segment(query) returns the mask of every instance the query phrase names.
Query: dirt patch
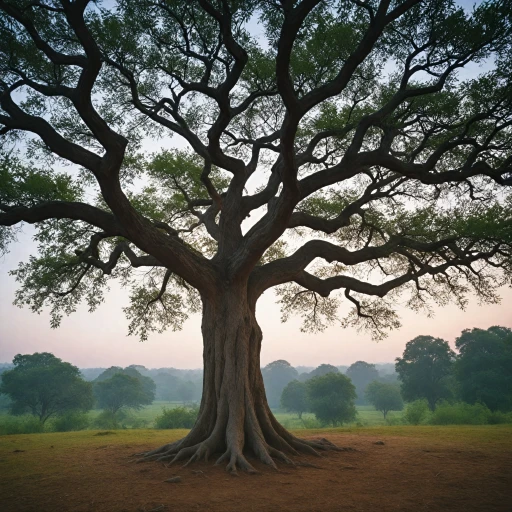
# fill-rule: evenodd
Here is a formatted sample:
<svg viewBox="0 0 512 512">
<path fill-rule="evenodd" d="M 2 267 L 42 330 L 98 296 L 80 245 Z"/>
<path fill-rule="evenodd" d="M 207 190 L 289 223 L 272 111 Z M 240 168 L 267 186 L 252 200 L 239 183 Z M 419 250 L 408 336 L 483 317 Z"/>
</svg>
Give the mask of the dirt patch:
<svg viewBox="0 0 512 512">
<path fill-rule="evenodd" d="M 258 474 L 232 477 L 221 468 L 202 462 L 185 468 L 152 462 L 137 464 L 128 455 L 153 446 L 147 442 L 127 445 L 105 445 L 94 447 L 70 446 L 59 451 L 48 449 L 38 453 L 36 468 L 29 474 L 17 470 L 20 457 L 31 457 L 30 447 L 23 453 L 1 453 L 2 458 L 11 457 L 7 462 L 13 473 L 0 475 L 0 507 L 3 512 L 20 511 L 49 512 L 53 511 L 100 512 L 200 511 L 205 512 L 264 511 L 303 512 L 394 511 L 510 511 L 512 507 L 512 450 L 485 444 L 467 444 L 412 437 L 356 435 L 352 434 L 323 434 L 331 441 L 343 447 L 353 448 L 357 451 L 329 452 L 324 458 L 300 457 L 300 467 L 280 465 L 278 473 L 254 461 Z M 182 478 L 172 484 L 165 482 L 178 476 Z"/>
</svg>

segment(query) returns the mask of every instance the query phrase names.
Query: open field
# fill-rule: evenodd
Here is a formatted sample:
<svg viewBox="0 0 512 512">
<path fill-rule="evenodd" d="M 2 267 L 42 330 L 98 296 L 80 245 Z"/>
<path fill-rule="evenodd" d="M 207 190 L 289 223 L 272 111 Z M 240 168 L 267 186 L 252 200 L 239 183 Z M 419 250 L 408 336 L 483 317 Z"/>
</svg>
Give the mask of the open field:
<svg viewBox="0 0 512 512">
<path fill-rule="evenodd" d="M 129 411 L 126 415 L 120 422 L 120 428 L 152 428 L 156 417 L 161 414 L 164 407 L 168 409 L 183 405 L 183 402 L 173 402 L 155 401 L 154 403 L 137 411 Z M 320 426 L 314 415 L 310 413 L 303 413 L 302 420 L 295 414 L 277 410 L 273 412 L 277 419 L 281 423 L 288 429 L 294 429 L 294 430 L 319 427 Z M 372 406 L 356 406 L 358 415 L 355 423 L 347 425 L 349 427 L 361 426 L 365 427 L 372 426 L 383 426 L 387 424 L 380 412 L 375 410 Z M 7 433 L 12 433 L 25 432 L 25 430 L 10 431 L 1 427 L 8 422 L 16 419 L 4 412 L 0 414 L 0 435 Z M 402 416 L 402 412 L 395 411 L 388 413 L 388 422 L 398 422 Z M 93 410 L 88 413 L 90 427 L 95 428 L 94 422 L 96 418 L 101 412 L 100 410 Z M 45 429 L 46 430 L 51 430 L 51 419 Z"/>
<path fill-rule="evenodd" d="M 0 437 L 0 501 L 2 511 L 44 512 L 59 511 L 94 512 L 245 511 L 424 511 L 510 511 L 512 502 L 512 426 L 422 427 L 402 426 L 313 430 L 300 430 L 295 434 L 306 437 L 325 437 L 341 446 L 352 448 L 358 451 L 330 452 L 325 458 L 303 457 L 297 459 L 317 467 L 293 467 L 280 465 L 278 473 L 255 462 L 259 474 L 233 477 L 211 463 L 196 463 L 189 467 L 172 466 L 168 468 L 157 462 L 134 464 L 130 455 L 183 436 L 186 431 L 124 430 L 107 434 L 95 431 L 7 436 Z M 180 483 L 165 483 L 164 480 L 177 475 L 183 479 Z"/>
<path fill-rule="evenodd" d="M 150 405 L 145 407 L 138 411 L 130 412 L 130 416 L 146 424 L 144 426 L 149 428 L 153 426 L 155 418 L 162 413 L 162 408 L 164 407 L 169 409 L 174 407 L 184 405 L 180 402 L 172 402 L 156 401 Z M 373 406 L 356 406 L 358 415 L 356 423 L 362 424 L 363 426 L 386 425 L 386 423 L 381 412 L 375 410 Z M 278 410 L 273 412 L 276 417 L 286 428 L 293 429 L 301 429 L 305 428 L 304 423 L 299 419 L 297 415 L 283 411 Z M 402 417 L 402 412 L 394 411 L 388 414 L 388 419 L 398 419 Z M 315 420 L 314 414 L 304 412 L 303 417 L 306 422 Z M 94 410 L 89 413 L 90 418 L 93 419 L 101 412 Z"/>
</svg>

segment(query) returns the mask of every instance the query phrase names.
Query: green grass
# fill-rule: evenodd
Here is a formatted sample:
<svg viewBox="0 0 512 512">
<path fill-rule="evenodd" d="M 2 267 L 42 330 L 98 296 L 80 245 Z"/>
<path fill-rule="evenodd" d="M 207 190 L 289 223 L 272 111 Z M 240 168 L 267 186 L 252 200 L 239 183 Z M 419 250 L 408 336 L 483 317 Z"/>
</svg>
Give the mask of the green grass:
<svg viewBox="0 0 512 512">
<path fill-rule="evenodd" d="M 131 411 L 127 411 L 126 416 L 120 423 L 121 428 L 153 428 L 157 416 L 161 415 L 163 408 L 171 409 L 183 405 L 182 402 L 155 401 L 154 403 L 139 410 Z M 279 422 L 288 429 L 302 430 L 306 428 L 317 428 L 321 426 L 318 422 L 313 414 L 304 412 L 302 420 L 295 414 L 279 410 L 273 410 L 274 414 Z M 374 410 L 372 406 L 357 406 L 358 417 L 355 423 L 348 425 L 355 427 L 382 426 L 387 424 L 383 417 L 382 413 Z M 11 434 L 30 432 L 30 430 L 16 430 L 13 425 L 22 421 L 17 418 L 4 413 L 0 415 L 0 434 L 13 433 Z M 95 428 L 94 423 L 96 419 L 101 412 L 100 410 L 93 410 L 88 413 L 91 428 Z M 388 420 L 399 422 L 402 416 L 402 412 L 392 412 L 388 414 Z M 49 424 L 46 430 L 50 429 Z"/>
<path fill-rule="evenodd" d="M 382 426 L 401 421 L 402 415 L 402 411 L 394 411 L 387 414 L 388 423 L 385 421 L 382 413 L 376 410 L 371 406 L 356 406 L 357 412 L 357 416 L 356 421 L 347 425 L 348 426 L 356 427 Z M 305 413 L 302 415 L 303 421 L 299 419 L 297 415 L 278 410 L 273 410 L 274 414 L 277 420 L 288 429 L 295 429 L 314 428 L 320 426 L 316 420 L 315 416 L 311 413 Z"/>
</svg>

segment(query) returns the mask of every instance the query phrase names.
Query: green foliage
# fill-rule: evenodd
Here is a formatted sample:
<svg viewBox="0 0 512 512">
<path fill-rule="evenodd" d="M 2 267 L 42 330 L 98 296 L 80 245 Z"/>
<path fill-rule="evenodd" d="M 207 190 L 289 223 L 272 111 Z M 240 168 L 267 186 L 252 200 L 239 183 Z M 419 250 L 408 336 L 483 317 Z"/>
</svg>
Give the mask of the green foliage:
<svg viewBox="0 0 512 512">
<path fill-rule="evenodd" d="M 151 389 L 145 386 L 143 381 L 138 377 L 123 373 L 118 372 L 111 377 L 104 380 L 96 380 L 94 384 L 94 393 L 98 407 L 110 412 L 114 422 L 116 413 L 122 409 L 139 409 L 145 405 L 151 404 L 154 399 L 154 382 Z"/>
<path fill-rule="evenodd" d="M 429 422 L 434 425 L 481 425 L 488 424 L 491 412 L 484 404 L 479 403 L 473 404 L 469 404 L 461 402 L 451 403 L 445 402 L 441 402 L 432 413 Z"/>
<path fill-rule="evenodd" d="M 363 361 L 358 361 L 349 366 L 349 367 L 346 371 L 346 375 L 350 378 L 356 389 L 356 396 L 357 394 L 356 404 L 361 405 L 366 403 L 365 398 L 365 390 L 370 383 L 378 378 L 379 373 L 376 369 L 374 364 L 370 364 Z"/>
<path fill-rule="evenodd" d="M 27 415 L 13 416 L 5 414 L 0 416 L 0 435 L 28 434 L 37 433 L 42 433 L 44 430 L 44 424 L 36 417 L 32 415 Z"/>
<path fill-rule="evenodd" d="M 94 428 L 103 429 L 115 429 L 120 428 L 120 423 L 125 419 L 124 411 L 120 410 L 115 412 L 115 413 L 110 410 L 104 410 L 95 417 L 92 423 Z"/>
<path fill-rule="evenodd" d="M 309 379 L 310 378 L 322 376 L 326 375 L 330 373 L 335 373 L 335 374 L 339 373 L 339 369 L 336 367 L 332 365 L 328 364 L 321 364 L 316 368 L 309 373 L 308 378 Z"/>
<path fill-rule="evenodd" d="M 298 373 L 295 368 L 290 365 L 291 364 L 284 360 L 276 360 L 265 366 L 262 370 L 262 374 L 268 403 L 272 407 L 279 407 L 281 397 L 283 390 L 287 384 L 298 377 Z"/>
<path fill-rule="evenodd" d="M 385 420 L 389 411 L 401 411 L 404 406 L 399 386 L 393 384 L 389 384 L 373 381 L 366 387 L 365 394 L 366 399 L 370 403 L 379 411 L 383 413 Z"/>
<path fill-rule="evenodd" d="M 155 418 L 155 428 L 160 429 L 169 429 L 192 428 L 197 418 L 199 410 L 198 408 L 178 407 L 172 409 L 168 409 L 164 407 L 161 414 Z"/>
<path fill-rule="evenodd" d="M 280 403 L 282 408 L 288 411 L 297 413 L 299 418 L 302 419 L 302 413 L 308 411 L 307 390 L 306 386 L 304 383 L 297 380 L 293 380 L 286 385 L 282 392 Z"/>
<path fill-rule="evenodd" d="M 436 404 L 440 399 L 451 397 L 450 382 L 449 378 L 452 371 L 455 354 L 450 348 L 447 342 L 441 339 L 428 336 L 419 336 L 407 343 L 402 358 L 397 358 L 395 367 L 401 381 L 402 396 L 407 401 L 413 401 L 417 399 L 425 398 L 431 410 L 435 409 Z"/>
<path fill-rule="evenodd" d="M 131 366 L 124 368 L 113 366 L 105 370 L 99 375 L 96 378 L 94 382 L 102 382 L 107 380 L 111 378 L 117 374 L 123 374 L 132 377 L 136 378 L 142 385 L 145 391 L 148 395 L 155 394 L 156 386 L 152 378 L 141 374 L 135 365 L 131 365 Z"/>
<path fill-rule="evenodd" d="M 64 432 L 84 430 L 88 428 L 90 424 L 89 418 L 87 414 L 83 412 L 77 411 L 71 411 L 53 419 L 50 425 L 50 430 L 54 432 Z"/>
<path fill-rule="evenodd" d="M 459 392 L 462 400 L 469 403 L 481 402 L 494 411 L 512 411 L 512 329 L 504 327 L 493 326 L 486 330 L 478 329 L 464 330 L 461 335 L 456 341 L 456 346 L 460 353 L 455 364 L 455 372 L 460 388 Z"/>
<path fill-rule="evenodd" d="M 13 359 L 14 369 L 3 372 L 0 392 L 9 396 L 12 401 L 10 408 L 13 414 L 22 414 L 29 412 L 38 417 L 43 424 L 51 417 L 70 411 L 86 411 L 91 409 L 93 401 L 91 384 L 86 382 L 82 379 L 78 368 L 57 358 L 53 354 L 44 352 L 27 355 L 17 354 Z"/>
<path fill-rule="evenodd" d="M 323 425 L 328 425 L 337 426 L 354 420 L 356 416 L 356 409 L 354 403 L 356 397 L 355 392 L 355 388 L 347 376 L 337 373 L 328 373 L 326 375 L 315 377 L 307 381 L 308 400 L 309 408 Z"/>
<path fill-rule="evenodd" d="M 406 422 L 412 425 L 418 425 L 423 423 L 429 418 L 430 414 L 430 410 L 428 402 L 426 399 L 419 399 L 414 401 L 407 404 L 405 408 L 403 416 Z"/>
</svg>

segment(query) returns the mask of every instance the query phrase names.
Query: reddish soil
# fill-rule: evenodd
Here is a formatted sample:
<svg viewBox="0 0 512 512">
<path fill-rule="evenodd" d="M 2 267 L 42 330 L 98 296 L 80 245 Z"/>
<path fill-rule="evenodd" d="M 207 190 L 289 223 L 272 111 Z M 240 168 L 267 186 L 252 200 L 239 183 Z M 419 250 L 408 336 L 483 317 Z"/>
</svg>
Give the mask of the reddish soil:
<svg viewBox="0 0 512 512">
<path fill-rule="evenodd" d="M 484 445 L 473 446 L 415 438 L 386 436 L 381 438 L 348 434 L 333 434 L 328 439 L 341 446 L 354 448 L 358 451 L 330 452 L 323 458 L 308 457 L 301 460 L 317 467 L 289 467 L 280 465 L 280 471 L 276 472 L 256 463 L 259 474 L 234 477 L 210 463 L 195 463 L 190 467 L 167 467 L 155 462 L 136 464 L 129 457 L 135 447 L 107 445 L 92 449 L 68 450 L 69 470 L 61 467 L 60 473 L 34 474 L 29 477 L 9 478 L 0 480 L 0 508 L 3 512 L 20 511 L 125 512 L 252 511 L 328 512 L 369 511 L 465 511 L 512 511 L 512 451 Z M 180 475 L 181 483 L 164 483 L 165 479 Z M 9 453 L 9 457 L 30 457 L 27 452 Z M 382 439 L 384 444 L 373 444 Z"/>
</svg>

